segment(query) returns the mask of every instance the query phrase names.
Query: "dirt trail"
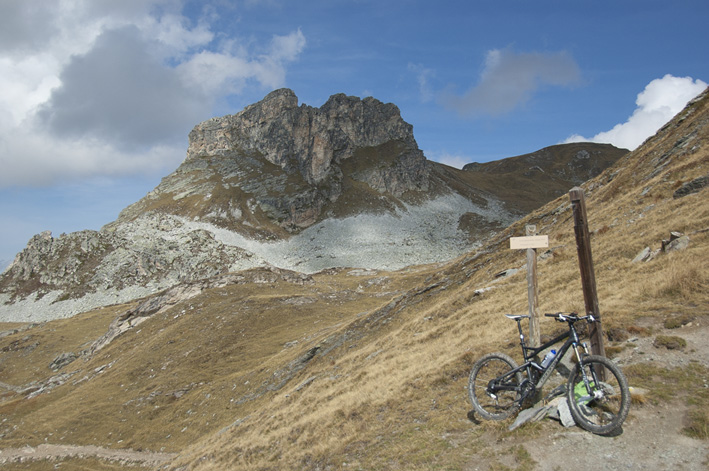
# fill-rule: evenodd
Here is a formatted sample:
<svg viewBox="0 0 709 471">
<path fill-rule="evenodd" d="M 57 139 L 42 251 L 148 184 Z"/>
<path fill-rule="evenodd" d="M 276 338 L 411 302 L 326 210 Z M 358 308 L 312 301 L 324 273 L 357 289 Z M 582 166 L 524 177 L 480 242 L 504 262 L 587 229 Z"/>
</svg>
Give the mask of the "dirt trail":
<svg viewBox="0 0 709 471">
<path fill-rule="evenodd" d="M 11 462 L 21 462 L 41 460 L 51 460 L 67 458 L 97 458 L 120 462 L 124 464 L 141 464 L 148 467 L 156 467 L 176 457 L 177 454 L 140 451 L 128 449 L 111 449 L 94 446 L 83 446 L 63 445 L 43 444 L 36 447 L 13 448 L 0 450 L 0 465 Z"/>
<path fill-rule="evenodd" d="M 635 408 L 632 415 L 624 424 L 623 433 L 615 437 L 601 437 L 578 429 L 566 430 L 561 429 L 557 432 L 525 443 L 525 447 L 536 462 L 539 470 L 572 469 L 581 471 L 593 469 L 604 470 L 664 470 L 705 471 L 709 462 L 709 446 L 706 441 L 689 438 L 681 433 L 683 407 L 677 403 L 663 407 L 649 407 Z"/>
<path fill-rule="evenodd" d="M 707 441 L 690 438 L 682 433 L 683 421 L 687 408 L 684 398 L 669 403 L 653 405 L 647 404 L 641 406 L 633 405 L 620 435 L 613 437 L 601 437 L 575 428 L 566 430 L 560 427 L 556 433 L 526 442 L 525 446 L 540 470 L 569 469 L 581 470 L 592 469 L 615 470 L 665 470 L 704 471 L 709 469 L 709 445 Z M 709 319 L 701 318 L 686 326 L 673 330 L 659 329 L 656 334 L 682 336 L 687 342 L 687 348 L 680 350 L 668 350 L 664 348 L 657 348 L 652 345 L 655 336 L 633 339 L 634 348 L 627 349 L 616 358 L 620 366 L 640 362 L 650 362 L 666 368 L 683 367 L 693 362 L 709 366 Z"/>
</svg>

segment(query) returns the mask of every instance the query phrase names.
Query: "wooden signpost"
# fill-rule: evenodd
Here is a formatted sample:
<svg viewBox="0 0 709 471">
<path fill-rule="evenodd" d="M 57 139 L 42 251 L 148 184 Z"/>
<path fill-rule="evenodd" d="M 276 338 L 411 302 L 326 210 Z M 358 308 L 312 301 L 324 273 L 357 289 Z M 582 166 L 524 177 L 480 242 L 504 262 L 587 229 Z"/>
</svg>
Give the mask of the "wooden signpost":
<svg viewBox="0 0 709 471">
<path fill-rule="evenodd" d="M 584 191 L 576 186 L 569 191 L 573 214 L 578 256 L 586 314 L 591 314 L 596 318 L 597 322 L 589 324 L 589 334 L 592 354 L 605 356 L 602 327 L 591 251 L 590 238 L 588 227 Z M 527 272 L 530 326 L 530 346 L 535 347 L 540 345 L 538 294 L 536 252 L 536 248 L 547 248 L 549 244 L 548 236 L 540 236 L 536 234 L 536 225 L 526 225 L 526 237 L 510 237 L 510 249 L 527 249 Z"/>
<path fill-rule="evenodd" d="M 582 189 L 577 186 L 568 191 L 572 207 L 579 263 L 586 314 L 592 314 L 598 321 L 589 325 L 589 338 L 591 346 L 592 354 L 606 356 L 603 341 L 603 333 L 601 321 L 591 249 L 584 193 Z"/>
<path fill-rule="evenodd" d="M 537 248 L 547 248 L 549 244 L 547 235 L 540 236 L 536 235 L 536 225 L 526 225 L 526 237 L 510 237 L 510 249 L 527 249 L 527 272 L 528 292 L 530 323 L 530 346 L 537 347 L 540 345 L 540 336 L 538 298 L 537 265 Z"/>
</svg>

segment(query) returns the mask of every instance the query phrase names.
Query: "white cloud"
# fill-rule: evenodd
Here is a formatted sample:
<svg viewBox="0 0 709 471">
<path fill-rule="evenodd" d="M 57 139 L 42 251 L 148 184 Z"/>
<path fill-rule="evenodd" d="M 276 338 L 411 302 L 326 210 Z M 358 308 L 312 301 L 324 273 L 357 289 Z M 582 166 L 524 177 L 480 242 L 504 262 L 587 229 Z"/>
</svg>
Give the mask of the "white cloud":
<svg viewBox="0 0 709 471">
<path fill-rule="evenodd" d="M 129 0 L 117 2 L 97 2 L 93 0 L 71 0 L 56 2 L 46 9 L 43 0 L 0 3 L 0 162 L 4 170 L 0 175 L 0 187 L 47 184 L 69 178 L 102 175 L 121 175 L 165 170 L 178 164 L 184 157 L 187 133 L 197 123 L 210 117 L 215 103 L 250 86 L 267 89 L 284 86 L 287 64 L 297 59 L 307 43 L 301 30 L 260 40 L 251 36 L 242 46 L 240 39 L 212 30 L 219 18 L 209 7 L 204 10 L 210 16 L 194 19 L 183 17 L 181 0 Z"/>
<path fill-rule="evenodd" d="M 59 9 L 58 2 L 48 2 L 41 0 L 25 0 L 23 1 L 6 1 L 0 2 L 0 53 L 12 53 L 19 56 L 46 47 L 51 37 L 58 33 L 58 29 L 53 20 Z"/>
<path fill-rule="evenodd" d="M 53 89 L 49 99 L 39 106 L 37 116 L 39 122 L 47 127 L 55 139 L 78 138 L 94 138 L 120 149 L 142 149 L 152 145 L 176 140 L 185 135 L 185 130 L 196 124 L 195 120 L 209 114 L 212 99 L 183 83 L 173 69 L 158 62 L 148 53 L 151 41 L 142 39 L 139 30 L 133 26 L 106 31 L 97 38 L 93 48 L 85 55 L 73 57 L 59 75 L 61 85 Z"/>
<path fill-rule="evenodd" d="M 299 28 L 297 31 L 285 36 L 276 36 L 272 39 L 270 47 L 270 54 L 267 56 L 270 60 L 286 62 L 295 60 L 305 47 L 306 43 L 305 37 Z"/>
<path fill-rule="evenodd" d="M 548 53 L 516 53 L 508 49 L 503 50 L 495 49 L 487 53 L 484 69 L 480 77 L 479 83 L 471 88 L 462 96 L 445 96 L 443 102 L 448 108 L 453 109 L 464 115 L 475 115 L 479 114 L 496 115 L 507 113 L 529 100 L 536 91 L 544 85 L 566 86 L 579 82 L 580 72 L 575 60 L 567 52 Z"/>
<path fill-rule="evenodd" d="M 612 144 L 618 147 L 633 150 L 682 110 L 690 100 L 706 89 L 708 85 L 700 79 L 694 80 L 690 77 L 677 77 L 667 74 L 662 78 L 651 81 L 637 97 L 636 102 L 637 108 L 626 122 L 615 125 L 612 129 L 597 134 L 589 139 L 577 134 L 568 138 L 565 142 L 582 142 L 586 141 Z"/>
<path fill-rule="evenodd" d="M 55 139 L 47 134 L 38 133 L 33 129 L 18 127 L 10 138 L 0 139 L 0 166 L 3 170 L 0 174 L 0 188 L 19 186 L 41 186 L 99 176 L 116 176 L 153 174 L 157 172 L 163 172 L 167 168 L 173 168 L 184 158 L 186 139 L 176 144 L 157 144 L 138 152 L 123 149 L 96 138 L 66 139 Z"/>
<path fill-rule="evenodd" d="M 415 74 L 415 77 L 418 84 L 420 97 L 422 102 L 430 102 L 434 97 L 430 82 L 435 73 L 433 70 L 425 67 L 421 64 L 417 64 L 409 63 L 407 68 L 411 72 Z"/>
<path fill-rule="evenodd" d="M 209 25 L 201 21 L 195 28 L 190 29 L 184 17 L 172 14 L 158 19 L 148 16 L 142 21 L 141 29 L 152 30 L 152 34 L 159 43 L 164 45 L 168 48 L 167 52 L 177 56 L 195 47 L 203 46 L 210 43 L 214 38 L 214 33 L 209 30 Z"/>
<path fill-rule="evenodd" d="M 242 50 L 239 55 L 221 52 L 202 51 L 192 56 L 176 68 L 183 82 L 202 91 L 205 95 L 214 96 L 221 94 L 240 93 L 246 85 L 248 80 L 254 80 L 266 87 L 276 88 L 284 84 L 286 71 L 285 64 L 295 60 L 305 47 L 306 41 L 302 32 L 298 30 L 288 35 L 274 37 L 268 47 L 268 53 L 257 55 L 253 58 L 245 57 Z"/>
<path fill-rule="evenodd" d="M 452 154 L 445 151 L 426 151 L 424 153 L 428 159 L 453 167 L 458 169 L 462 169 L 464 165 L 465 165 L 474 161 L 469 157 L 462 155 L 456 154 Z"/>
</svg>

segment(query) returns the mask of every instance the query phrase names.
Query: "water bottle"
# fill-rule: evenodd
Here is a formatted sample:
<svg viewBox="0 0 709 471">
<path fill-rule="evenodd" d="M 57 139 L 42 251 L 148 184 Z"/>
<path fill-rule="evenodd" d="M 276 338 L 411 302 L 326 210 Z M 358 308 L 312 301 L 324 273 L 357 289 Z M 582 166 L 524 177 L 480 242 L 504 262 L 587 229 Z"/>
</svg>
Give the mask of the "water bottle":
<svg viewBox="0 0 709 471">
<path fill-rule="evenodd" d="M 551 362 L 556 354 L 556 350 L 553 349 L 547 353 L 543 359 L 541 365 L 545 369 Z"/>
</svg>

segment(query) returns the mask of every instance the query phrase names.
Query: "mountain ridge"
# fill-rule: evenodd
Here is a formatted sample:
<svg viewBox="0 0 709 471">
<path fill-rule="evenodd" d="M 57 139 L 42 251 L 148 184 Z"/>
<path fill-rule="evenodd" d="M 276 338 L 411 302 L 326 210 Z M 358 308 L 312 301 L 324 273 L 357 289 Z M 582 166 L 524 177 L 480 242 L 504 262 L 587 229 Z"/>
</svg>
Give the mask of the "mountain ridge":
<svg viewBox="0 0 709 471">
<path fill-rule="evenodd" d="M 502 187 L 509 193 L 513 193 L 514 204 L 525 212 L 529 212 L 564 194 L 573 186 L 577 186 L 599 174 L 629 152 L 627 149 L 620 149 L 610 144 L 598 144 L 590 147 L 588 143 L 572 143 L 550 146 L 531 153 L 490 162 L 465 164 L 463 170 L 475 174 L 472 185 L 493 192 Z"/>
<path fill-rule="evenodd" d="M 374 99 L 333 95 L 321 108 L 299 105 L 294 91 L 280 88 L 236 114 L 208 120 L 192 129 L 187 155 L 182 164 L 145 197 L 121 211 L 117 219 L 97 231 L 81 231 L 56 238 L 47 232 L 34 236 L 9 269 L 0 276 L 0 319 L 35 320 L 69 316 L 100 306 L 133 300 L 175 285 L 260 266 L 269 266 L 311 273 L 334 267 L 398 270 L 406 266 L 446 261 L 477 246 L 483 239 L 556 195 L 537 189 L 551 187 L 545 182 L 533 184 L 538 175 L 519 175 L 511 180 L 512 171 L 496 179 L 480 178 L 481 173 L 455 169 L 427 160 L 414 139 L 412 126 L 403 120 L 397 107 Z M 578 152 L 590 157 L 581 160 L 590 173 L 599 172 L 625 151 L 592 143 L 556 146 L 553 158 L 574 164 Z M 553 188 L 560 188 L 564 175 L 555 179 Z"/>
</svg>

